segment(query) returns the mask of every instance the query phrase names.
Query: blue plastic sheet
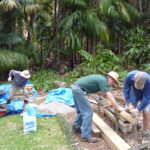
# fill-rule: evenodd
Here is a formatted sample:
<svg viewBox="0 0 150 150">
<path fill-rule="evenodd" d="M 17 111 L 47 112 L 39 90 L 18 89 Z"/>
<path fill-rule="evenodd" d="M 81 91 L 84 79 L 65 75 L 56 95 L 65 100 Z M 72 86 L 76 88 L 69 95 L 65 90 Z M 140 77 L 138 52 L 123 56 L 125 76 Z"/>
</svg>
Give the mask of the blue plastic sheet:
<svg viewBox="0 0 150 150">
<path fill-rule="evenodd" d="M 69 88 L 60 87 L 60 88 L 53 90 L 49 92 L 46 98 L 45 103 L 48 103 L 54 101 L 59 101 L 64 103 L 70 106 L 74 106 L 74 104 L 75 106 L 74 101 L 71 89 Z"/>
<path fill-rule="evenodd" d="M 14 114 L 19 114 L 23 112 L 24 108 L 24 102 L 23 102 L 16 98 L 17 99 L 13 100 L 10 104 L 7 104 L 7 107 L 9 111 L 8 110 L 7 115 Z"/>
<path fill-rule="evenodd" d="M 2 104 L 6 103 L 6 101 L 9 95 L 11 86 L 11 83 L 7 84 L 0 85 L 0 91 L 5 91 L 5 92 L 2 96 L 1 94 L 0 100 L 0 104 Z M 30 99 L 34 99 L 35 96 L 38 96 L 38 93 L 34 88 L 32 89 L 34 96 L 30 97 Z M 30 81 L 28 81 L 27 84 L 30 84 Z"/>
<path fill-rule="evenodd" d="M 24 102 L 23 102 L 16 98 L 17 99 L 15 99 L 9 104 L 7 106 L 9 110 L 7 114 L 17 114 L 22 113 L 22 112 L 24 108 Z M 6 103 L 6 101 L 9 95 L 11 86 L 11 83 L 7 84 L 0 85 L 0 91 L 5 91 L 5 93 L 1 95 L 0 100 L 0 104 L 2 104 Z M 30 100 L 34 99 L 34 97 L 38 95 L 38 93 L 33 87 L 32 91 L 33 89 L 33 94 L 35 95 L 29 98 Z M 28 81 L 27 84 L 30 84 L 30 81 Z"/>
</svg>

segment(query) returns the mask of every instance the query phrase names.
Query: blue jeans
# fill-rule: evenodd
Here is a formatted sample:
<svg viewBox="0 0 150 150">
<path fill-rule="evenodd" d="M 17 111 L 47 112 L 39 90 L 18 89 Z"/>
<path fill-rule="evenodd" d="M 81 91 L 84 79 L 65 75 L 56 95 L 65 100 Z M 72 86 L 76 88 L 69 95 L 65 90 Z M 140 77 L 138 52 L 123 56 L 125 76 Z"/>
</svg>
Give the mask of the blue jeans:
<svg viewBox="0 0 150 150">
<path fill-rule="evenodd" d="M 87 94 L 84 90 L 74 84 L 72 84 L 71 87 L 73 96 L 75 103 L 75 105 L 77 113 L 75 120 L 73 124 L 73 126 L 78 126 L 76 127 L 81 128 L 81 137 L 83 138 L 87 138 L 91 137 L 92 121 L 93 114 L 93 110 L 89 101 L 86 94 Z"/>
</svg>

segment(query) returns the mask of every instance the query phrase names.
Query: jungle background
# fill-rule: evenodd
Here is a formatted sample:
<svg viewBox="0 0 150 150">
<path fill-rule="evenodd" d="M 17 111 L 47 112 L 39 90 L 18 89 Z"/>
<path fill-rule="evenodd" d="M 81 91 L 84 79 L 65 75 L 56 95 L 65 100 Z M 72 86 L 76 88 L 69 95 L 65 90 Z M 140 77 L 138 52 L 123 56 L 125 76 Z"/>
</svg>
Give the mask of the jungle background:
<svg viewBox="0 0 150 150">
<path fill-rule="evenodd" d="M 68 84 L 83 76 L 94 73 L 104 73 L 113 70 L 119 73 L 121 79 L 123 80 L 129 71 L 134 69 L 138 69 L 150 73 L 150 4 L 150 0 L 70 0 L 0 0 L 0 81 L 7 81 L 9 71 L 12 69 L 21 70 L 28 68 L 32 74 L 32 80 L 36 89 L 42 89 L 46 92 L 54 86 L 50 83 L 54 80 L 59 80 L 64 81 Z"/>
</svg>

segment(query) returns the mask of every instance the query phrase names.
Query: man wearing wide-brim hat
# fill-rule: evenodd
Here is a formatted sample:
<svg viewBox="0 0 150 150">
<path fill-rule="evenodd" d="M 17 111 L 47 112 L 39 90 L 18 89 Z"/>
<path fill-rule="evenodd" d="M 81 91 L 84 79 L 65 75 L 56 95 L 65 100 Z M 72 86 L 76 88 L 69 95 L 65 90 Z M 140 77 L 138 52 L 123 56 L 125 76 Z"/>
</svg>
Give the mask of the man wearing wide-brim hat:
<svg viewBox="0 0 150 150">
<path fill-rule="evenodd" d="M 149 121 L 150 119 L 150 75 L 147 73 L 142 71 L 136 70 L 129 72 L 127 76 L 126 77 L 124 85 L 124 96 L 126 100 L 126 111 L 130 112 L 133 117 L 138 117 L 139 112 L 142 112 L 143 114 L 143 126 L 142 139 L 142 143 L 145 143 L 150 141 Z M 138 107 L 137 105 L 139 101 L 140 103 L 140 105 Z"/>
<path fill-rule="evenodd" d="M 91 105 L 88 99 L 87 94 L 91 93 L 95 93 L 99 91 L 105 93 L 107 99 L 108 99 L 115 109 L 115 110 L 119 112 L 123 110 L 118 104 L 111 93 L 109 87 L 114 86 L 112 85 L 118 84 L 118 77 L 119 77 L 118 73 L 112 71 L 107 74 L 103 75 L 97 74 L 90 75 L 83 77 L 78 80 L 73 84 L 71 86 L 72 91 L 76 109 L 77 113 L 75 120 L 73 124 L 72 130 L 75 132 L 80 132 L 81 134 L 81 140 L 85 142 L 89 142 L 93 143 L 98 142 L 97 138 L 96 137 L 92 137 L 91 133 L 92 125 L 93 110 Z"/>
<path fill-rule="evenodd" d="M 30 77 L 30 74 L 28 70 L 21 71 L 11 70 L 9 74 L 9 76 L 8 81 L 11 82 L 12 82 L 12 83 L 9 95 L 7 99 L 6 105 L 7 104 L 9 104 L 18 90 L 23 89 L 23 95 L 27 97 L 27 93 L 25 92 L 24 88 L 27 82 Z"/>
</svg>

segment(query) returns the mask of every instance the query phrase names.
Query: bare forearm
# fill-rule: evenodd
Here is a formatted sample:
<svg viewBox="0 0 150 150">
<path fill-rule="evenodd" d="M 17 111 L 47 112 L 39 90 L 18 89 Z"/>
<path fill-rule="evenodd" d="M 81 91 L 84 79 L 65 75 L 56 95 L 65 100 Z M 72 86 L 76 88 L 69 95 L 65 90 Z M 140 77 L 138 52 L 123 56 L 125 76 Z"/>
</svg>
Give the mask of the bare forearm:
<svg viewBox="0 0 150 150">
<path fill-rule="evenodd" d="M 111 93 L 112 92 L 107 92 L 106 95 L 106 97 L 116 110 L 119 111 L 120 106 L 119 105 L 116 101 Z"/>
</svg>

